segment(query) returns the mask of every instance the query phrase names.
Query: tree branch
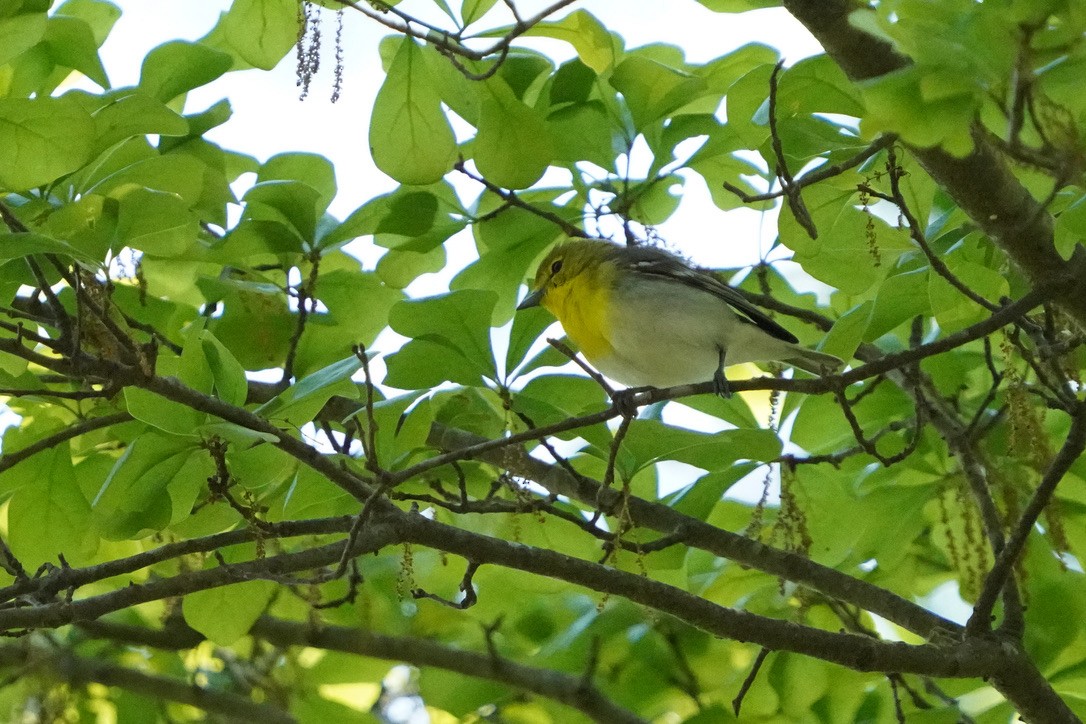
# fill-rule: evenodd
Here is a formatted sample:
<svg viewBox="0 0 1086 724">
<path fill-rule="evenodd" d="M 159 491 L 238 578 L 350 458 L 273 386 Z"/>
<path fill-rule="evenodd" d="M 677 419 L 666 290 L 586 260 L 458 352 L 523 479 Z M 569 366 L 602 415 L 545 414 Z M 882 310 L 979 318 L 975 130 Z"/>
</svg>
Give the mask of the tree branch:
<svg viewBox="0 0 1086 724">
<path fill-rule="evenodd" d="M 186 704 L 214 714 L 236 720 L 282 724 L 288 724 L 297 721 L 290 714 L 274 706 L 254 702 L 248 698 L 228 691 L 218 691 L 167 677 L 151 675 L 129 668 L 77 656 L 61 647 L 40 645 L 24 638 L 21 642 L 0 647 L 0 666 L 41 671 L 46 670 L 50 676 L 77 686 L 90 682 L 122 688 L 153 701 L 167 700 Z"/>
<path fill-rule="evenodd" d="M 959 626 L 885 590 L 794 554 L 779 550 L 737 534 L 722 530 L 663 505 L 630 495 L 627 502 L 630 519 L 633 524 L 675 537 L 677 541 L 803 585 L 869 610 L 922 636 L 931 637 L 940 631 L 953 633 L 961 630 Z M 585 477 L 575 477 L 559 465 L 550 465 L 527 454 L 522 448 L 500 450 L 492 450 L 475 453 L 475 458 L 501 467 L 517 475 L 534 481 L 554 494 L 564 495 L 590 506 L 608 509 L 621 503 L 621 491 L 607 489 Z M 485 438 L 436 423 L 432 427 L 428 442 L 441 449 L 480 448 Z"/>
<path fill-rule="evenodd" d="M 126 422 L 131 421 L 132 417 L 126 412 L 121 412 L 81 421 L 74 424 L 18 450 L 0 455 L 0 472 L 10 469 L 19 463 L 38 453 L 51 448 L 65 441 L 99 429 Z"/>
</svg>

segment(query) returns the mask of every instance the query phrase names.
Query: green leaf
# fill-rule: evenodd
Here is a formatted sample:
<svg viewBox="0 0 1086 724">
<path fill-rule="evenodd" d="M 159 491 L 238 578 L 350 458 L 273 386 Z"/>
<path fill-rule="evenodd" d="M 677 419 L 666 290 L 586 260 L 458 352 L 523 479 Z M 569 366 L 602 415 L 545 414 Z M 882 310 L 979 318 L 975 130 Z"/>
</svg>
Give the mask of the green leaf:
<svg viewBox="0 0 1086 724">
<path fill-rule="evenodd" d="M 314 414 L 334 394 L 344 394 L 343 383 L 347 382 L 353 374 L 361 370 L 361 362 L 356 356 L 352 355 L 307 376 L 295 383 L 271 400 L 256 409 L 256 413 L 267 418 L 281 418 L 294 408 L 299 406 L 307 408 L 315 406 Z"/>
<path fill-rule="evenodd" d="M 777 106 L 778 118 L 803 114 L 832 113 L 861 117 L 864 113 L 864 107 L 856 87 L 829 55 L 819 55 L 801 60 L 781 74 L 778 87 Z"/>
<path fill-rule="evenodd" d="M 472 24 L 481 18 L 496 4 L 497 0 L 464 0 L 461 10 L 461 15 L 465 26 Z"/>
<path fill-rule="evenodd" d="M 704 79 L 676 68 L 669 67 L 645 55 L 636 55 L 634 51 L 628 54 L 615 69 L 610 81 L 613 87 L 624 95 L 637 128 L 642 130 L 706 92 L 707 86 Z"/>
<path fill-rule="evenodd" d="M 723 469 L 742 459 L 758 461 L 775 460 L 781 453 L 781 441 L 773 430 L 742 429 L 728 430 L 712 434 L 672 427 L 655 420 L 639 419 L 632 424 L 624 441 L 621 457 L 628 476 L 649 465 L 664 460 L 676 460 L 711 471 Z"/>
<path fill-rule="evenodd" d="M 319 191 L 299 181 L 279 180 L 271 180 L 258 183 L 251 187 L 244 197 L 246 204 L 245 217 L 249 219 L 278 222 L 294 230 L 302 241 L 311 243 L 315 240 L 318 215 L 318 205 L 321 201 L 321 195 Z"/>
<path fill-rule="evenodd" d="M 452 290 L 471 289 L 491 289 L 499 295 L 494 309 L 491 322 L 495 327 L 506 323 L 514 314 L 519 284 L 529 272 L 532 262 L 554 241 L 556 228 L 548 224 L 542 233 L 526 239 L 523 243 L 485 251 L 477 261 L 464 268 L 449 284 Z M 525 230 L 531 230 L 533 226 L 528 226 Z"/>
<path fill-rule="evenodd" d="M 893 330 L 903 323 L 919 315 L 927 315 L 932 311 L 928 291 L 929 285 L 927 269 L 920 269 L 888 277 L 879 286 L 864 335 L 865 340 L 872 341 Z"/>
<path fill-rule="evenodd" d="M 78 169 L 88 160 L 93 149 L 95 126 L 93 119 L 78 103 L 68 97 L 54 98 L 48 97 L 30 100 L 17 98 L 0 98 L 0 186 L 11 191 L 20 191 L 43 185 Z"/>
<path fill-rule="evenodd" d="M 430 298 L 400 302 L 392 307 L 389 317 L 390 327 L 400 334 L 412 338 L 401 350 L 387 358 L 388 372 L 386 383 L 403 389 L 417 389 L 438 384 L 446 380 L 468 385 L 478 385 L 481 377 L 496 378 L 496 372 L 489 339 L 491 314 L 498 297 L 494 292 L 481 290 L 462 290 Z"/>
<path fill-rule="evenodd" d="M 60 15 L 81 19 L 89 26 L 92 32 L 95 46 L 100 47 L 121 15 L 121 9 L 107 0 L 66 0 L 57 9 L 54 17 Z"/>
<path fill-rule="evenodd" d="M 183 118 L 156 99 L 137 90 L 133 92 L 125 91 L 94 114 L 97 131 L 96 148 L 102 151 L 116 143 L 138 135 L 153 134 L 164 136 L 180 136 L 189 133 L 189 125 Z"/>
<path fill-rule="evenodd" d="M 128 164 L 107 176 L 88 190 L 120 199 L 133 190 L 140 187 L 176 195 L 185 201 L 189 209 L 195 208 L 205 193 L 205 165 L 195 157 L 183 154 L 152 155 Z"/>
<path fill-rule="evenodd" d="M 436 273 L 445 268 L 447 258 L 444 246 L 438 246 L 427 252 L 402 251 L 394 249 L 384 254 L 378 262 L 376 272 L 380 279 L 386 284 L 395 289 L 403 289 L 420 276 L 427 273 Z"/>
<path fill-rule="evenodd" d="M 248 390 L 248 383 L 244 369 L 226 348 L 210 331 L 204 330 L 201 335 L 202 348 L 214 379 L 214 390 L 216 397 L 231 405 L 244 405 Z"/>
<path fill-rule="evenodd" d="M 97 262 L 95 258 L 67 243 L 44 235 L 28 232 L 0 233 L 0 264 L 14 259 L 18 259 L 37 254 L 57 254 L 90 263 Z"/>
<path fill-rule="evenodd" d="M 279 441 L 278 437 L 270 433 L 250 429 L 234 423 L 220 421 L 203 424 L 194 431 L 202 438 L 218 437 L 234 444 L 247 447 L 264 442 L 273 443 Z"/>
<path fill-rule="evenodd" d="M 98 545 L 97 531 L 91 516 L 91 508 L 79 486 L 79 480 L 73 468 L 69 444 L 65 442 L 52 447 L 35 456 L 36 479 L 34 484 L 23 486 L 16 491 L 7 507 L 8 527 L 8 538 L 13 553 L 30 571 L 47 562 L 59 565 L 59 556 L 63 555 L 70 564 L 79 565 L 89 562 Z"/>
<path fill-rule="evenodd" d="M 760 466 L 756 463 L 740 463 L 724 469 L 704 475 L 693 483 L 667 496 L 662 502 L 684 514 L 705 521 L 716 505 L 731 486 Z"/>
<path fill-rule="evenodd" d="M 548 425 L 601 410 L 606 406 L 606 395 L 596 382 L 586 377 L 566 374 L 554 374 L 535 377 L 515 397 L 515 409 L 524 414 L 537 425 Z M 588 428 L 557 434 L 559 438 L 568 440 L 581 437 L 599 446 L 606 446 L 612 438 L 610 431 L 603 424 Z"/>
<path fill-rule="evenodd" d="M 121 199 L 117 230 L 118 240 L 121 244 L 155 256 L 174 257 L 184 253 L 195 243 L 199 229 L 198 219 L 190 210 L 187 202 L 176 194 L 137 187 Z"/>
<path fill-rule="evenodd" d="M 375 242 L 387 248 L 424 253 L 433 249 L 464 226 L 464 221 L 455 218 L 465 214 L 455 192 L 446 180 L 424 187 L 402 186 L 393 192 L 377 196 L 351 213 L 345 221 L 322 237 L 322 247 L 337 245 L 364 235 L 379 235 Z"/>
<path fill-rule="evenodd" d="M 768 96 L 769 82 L 776 64 L 768 63 L 751 69 L 732 84 L 728 90 L 726 99 L 727 125 L 731 132 L 741 138 L 747 148 L 757 148 L 770 136 L 767 123 L 756 120 L 756 114 L 763 108 Z"/>
<path fill-rule="evenodd" d="M 298 6 L 296 0 L 235 0 L 220 21 L 226 40 L 234 51 L 251 66 L 265 70 L 271 70 L 297 44 L 299 35 Z"/>
<path fill-rule="evenodd" d="M 336 195 L 337 188 L 334 167 L 328 159 L 317 154 L 305 153 L 282 153 L 271 157 L 262 165 L 257 173 L 257 182 L 274 181 L 298 181 L 319 192 L 315 208 L 317 214 L 323 213 Z"/>
<path fill-rule="evenodd" d="M 780 0 L 696 0 L 702 5 L 715 12 L 726 13 L 741 13 L 762 8 L 775 7 L 781 5 Z"/>
<path fill-rule="evenodd" d="M 212 471 L 210 460 L 206 452 L 195 447 L 195 443 L 176 437 L 168 437 L 153 433 L 145 433 L 131 442 L 108 475 L 92 504 L 95 517 L 104 537 L 111 540 L 137 539 L 162 529 L 170 523 L 173 507 L 167 489 L 175 478 L 190 479 L 193 472 L 204 475 L 205 479 Z"/>
<path fill-rule="evenodd" d="M 404 37 L 374 103 L 369 132 L 369 143 L 374 162 L 380 170 L 403 184 L 422 185 L 439 181 L 450 168 L 457 145 L 452 129 L 441 107 L 440 97 L 418 45 L 412 38 Z"/>
<path fill-rule="evenodd" d="M 555 318 L 551 313 L 540 307 L 518 311 L 514 317 L 510 333 L 505 364 L 506 375 L 511 374 L 525 359 L 530 349 L 538 340 L 543 331 L 555 323 Z"/>
<path fill-rule="evenodd" d="M 43 37 L 47 26 L 47 18 L 44 13 L 28 12 L 10 17 L 0 17 L 0 65 L 5 64 L 38 44 Z"/>
<path fill-rule="evenodd" d="M 948 334 L 989 317 L 990 312 L 967 297 L 942 276 L 933 271 L 928 277 L 928 290 L 931 306 L 940 327 Z M 983 265 L 964 259 L 961 253 L 952 253 L 944 257 L 951 274 L 968 288 L 983 298 L 996 304 L 1011 291 L 1005 275 Z"/>
<path fill-rule="evenodd" d="M 182 610 L 186 623 L 212 641 L 220 645 L 227 646 L 246 634 L 265 609 L 275 588 L 274 582 L 256 580 L 217 587 L 184 595 Z M 248 561 L 256 556 L 255 545 L 247 544 L 226 549 L 222 554 L 227 563 Z M 221 564 L 209 557 L 204 568 L 216 568 Z"/>
<path fill-rule="evenodd" d="M 207 419 L 206 415 L 187 406 L 167 399 L 147 390 L 129 386 L 124 389 L 125 404 L 130 414 L 137 419 L 159 429 L 176 435 L 191 436 L 195 427 L 204 423 Z"/>
<path fill-rule="evenodd" d="M 567 42 L 573 46 L 582 62 L 598 74 L 602 74 L 614 65 L 622 54 L 623 48 L 621 37 L 609 31 L 596 17 L 584 10 L 577 10 L 557 21 L 546 21 L 538 23 L 525 34 L 554 38 Z"/>
<path fill-rule="evenodd" d="M 473 146 L 473 156 L 480 173 L 490 181 L 502 187 L 518 189 L 530 186 L 538 180 L 555 157 L 555 148 L 545 121 L 539 112 L 520 101 L 502 79 L 494 77 L 487 80 L 481 95 L 481 108 L 477 134 Z"/>
<path fill-rule="evenodd" d="M 145 58 L 141 68 L 140 89 L 165 103 L 188 91 L 205 85 L 218 78 L 230 69 L 232 61 L 229 55 L 201 44 L 182 41 L 171 41 L 156 47 Z"/>
<path fill-rule="evenodd" d="M 906 233 L 901 230 L 891 228 L 879 217 L 855 208 L 855 188 L 835 189 L 829 183 L 805 187 L 803 198 L 818 231 L 818 239 L 812 239 L 798 223 L 786 204 L 782 210 L 778 222 L 781 242 L 795 251 L 794 260 L 815 278 L 850 294 L 863 294 L 880 280 L 901 254 L 913 249 Z"/>
<path fill-rule="evenodd" d="M 60 15 L 55 15 L 49 19 L 44 37 L 44 41 L 52 58 L 57 65 L 76 70 L 89 78 L 103 88 L 109 88 L 110 84 L 98 55 L 98 47 L 91 27 L 82 19 Z"/>
<path fill-rule="evenodd" d="M 559 160 L 567 164 L 575 164 L 581 161 L 589 161 L 603 168 L 612 168 L 616 157 L 615 144 L 617 136 L 609 118 L 604 103 L 597 100 L 570 105 L 553 111 L 547 118 L 548 132 L 555 142 L 555 160 Z"/>
<path fill-rule="evenodd" d="M 861 127 L 865 134 L 891 132 L 899 134 L 905 142 L 922 147 L 942 146 L 951 154 L 961 157 L 973 150 L 972 122 L 979 104 L 979 90 L 971 85 L 960 87 L 961 75 L 949 70 L 928 71 L 914 65 L 903 69 L 890 72 L 864 82 L 861 87 L 868 112 L 862 120 Z M 932 84 L 938 81 L 940 72 L 950 74 L 944 78 L 952 83 L 950 93 L 936 93 L 931 90 Z"/>
<path fill-rule="evenodd" d="M 404 298 L 402 292 L 383 283 L 377 274 L 353 269 L 340 269 L 319 275 L 315 295 L 327 306 L 330 313 L 343 327 L 351 329 L 351 341 L 370 345 L 381 331 L 387 327 L 388 314 L 392 306 Z M 365 315 L 358 315 L 361 309 L 367 310 Z"/>
</svg>

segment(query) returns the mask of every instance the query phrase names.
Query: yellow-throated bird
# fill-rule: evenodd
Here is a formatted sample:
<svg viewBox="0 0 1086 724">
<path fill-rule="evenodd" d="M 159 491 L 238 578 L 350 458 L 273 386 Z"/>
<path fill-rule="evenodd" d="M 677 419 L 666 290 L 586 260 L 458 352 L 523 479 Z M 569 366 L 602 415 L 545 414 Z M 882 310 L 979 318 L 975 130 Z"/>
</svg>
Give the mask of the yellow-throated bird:
<svg viewBox="0 0 1086 724">
<path fill-rule="evenodd" d="M 577 239 L 558 244 L 539 265 L 530 294 L 519 304 L 518 309 L 541 305 L 556 316 L 569 336 L 593 365 L 606 376 L 629 386 L 667 387 L 713 380 L 720 395 L 729 395 L 724 367 L 745 362 L 778 361 L 819 375 L 835 371 L 843 364 L 840 358 L 797 345 L 797 338 L 726 284 L 669 253 L 647 246 L 623 247 L 602 240 Z"/>
</svg>

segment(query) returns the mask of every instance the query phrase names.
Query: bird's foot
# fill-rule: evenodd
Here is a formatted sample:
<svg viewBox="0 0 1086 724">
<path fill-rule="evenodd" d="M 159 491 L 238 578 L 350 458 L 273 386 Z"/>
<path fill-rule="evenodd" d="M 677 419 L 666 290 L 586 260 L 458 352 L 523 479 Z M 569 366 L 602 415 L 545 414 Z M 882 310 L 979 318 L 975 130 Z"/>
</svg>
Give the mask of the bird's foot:
<svg viewBox="0 0 1086 724">
<path fill-rule="evenodd" d="M 732 393 L 729 382 L 722 368 L 720 368 L 715 373 L 713 377 L 714 390 L 717 395 L 726 400 L 732 396 Z"/>
<path fill-rule="evenodd" d="M 638 396 L 642 393 L 656 388 L 649 386 L 628 388 L 614 392 L 611 397 L 612 402 L 616 410 L 624 417 L 632 418 L 637 416 L 638 408 L 642 403 L 638 401 Z"/>
</svg>

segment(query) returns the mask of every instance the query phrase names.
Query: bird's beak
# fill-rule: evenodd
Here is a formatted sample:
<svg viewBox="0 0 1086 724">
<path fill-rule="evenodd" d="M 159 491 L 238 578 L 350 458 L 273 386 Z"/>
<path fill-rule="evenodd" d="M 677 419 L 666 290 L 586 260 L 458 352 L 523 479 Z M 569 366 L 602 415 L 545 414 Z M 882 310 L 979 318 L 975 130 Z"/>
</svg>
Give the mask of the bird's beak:
<svg viewBox="0 0 1086 724">
<path fill-rule="evenodd" d="M 536 290 L 529 293 L 516 308 L 518 311 L 534 307 L 539 306 L 545 291 L 546 287 L 544 286 Z"/>
</svg>

